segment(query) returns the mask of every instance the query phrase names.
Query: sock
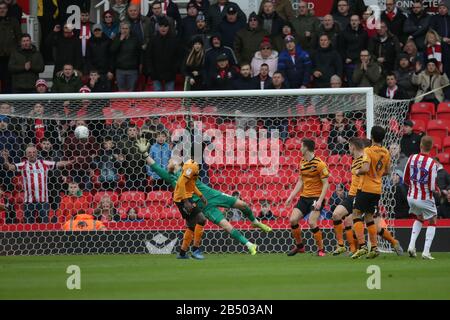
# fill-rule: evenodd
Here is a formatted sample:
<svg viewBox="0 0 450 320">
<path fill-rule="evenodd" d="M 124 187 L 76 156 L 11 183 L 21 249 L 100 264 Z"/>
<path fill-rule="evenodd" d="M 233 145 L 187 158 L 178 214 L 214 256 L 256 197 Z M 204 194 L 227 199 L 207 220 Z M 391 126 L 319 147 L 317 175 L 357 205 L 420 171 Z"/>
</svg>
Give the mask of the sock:
<svg viewBox="0 0 450 320">
<path fill-rule="evenodd" d="M 230 233 L 231 237 L 240 242 L 241 244 L 246 245 L 248 241 L 238 230 L 234 229 L 232 229 Z"/>
<path fill-rule="evenodd" d="M 242 210 L 241 210 L 244 216 L 250 220 L 251 222 L 255 222 L 256 219 L 251 209 L 249 208 L 251 207 L 245 206 L 246 207 Z"/>
<path fill-rule="evenodd" d="M 429 255 L 430 253 L 430 248 L 435 235 L 436 226 L 434 225 L 430 225 L 427 227 L 426 234 L 425 244 L 424 247 L 423 254 Z"/>
<path fill-rule="evenodd" d="M 377 228 L 374 222 L 375 221 L 371 221 L 367 223 L 367 228 L 371 245 L 372 249 L 373 248 L 377 247 Z"/>
<path fill-rule="evenodd" d="M 349 227 L 345 227 L 345 231 L 347 242 L 348 242 L 350 247 L 350 251 L 353 253 L 356 252 L 356 242 L 354 236 L 353 230 L 352 230 L 351 226 L 347 226 Z"/>
<path fill-rule="evenodd" d="M 314 235 L 315 240 L 319 250 L 323 250 L 323 248 L 322 233 L 319 227 L 315 227 L 317 228 L 311 229 L 311 231 Z"/>
<path fill-rule="evenodd" d="M 186 228 L 183 238 L 183 240 L 180 252 L 181 255 L 184 255 L 188 250 L 191 243 L 193 239 L 194 233 L 195 232 L 188 228 L 187 230 Z"/>
<path fill-rule="evenodd" d="M 391 243 L 391 245 L 395 246 L 397 244 L 397 240 L 392 236 L 391 232 L 384 228 L 382 228 L 379 233 L 380 236 Z"/>
<path fill-rule="evenodd" d="M 291 226 L 291 230 L 297 246 L 298 246 L 302 244 L 301 229 L 301 228 L 298 223 L 297 225 L 293 226 Z"/>
<path fill-rule="evenodd" d="M 415 220 L 413 224 L 410 241 L 408 249 L 414 249 L 416 245 L 416 241 L 420 233 L 422 226 L 423 223 L 421 221 L 417 220 Z"/>
<path fill-rule="evenodd" d="M 367 245 L 366 244 L 364 237 L 364 225 L 361 218 L 355 218 L 353 221 L 353 228 L 356 235 L 357 241 L 360 247 L 363 246 Z"/>
<path fill-rule="evenodd" d="M 204 231 L 204 226 L 199 224 L 196 224 L 194 231 L 194 247 L 193 249 L 194 251 L 198 249 L 199 246 L 200 248 L 202 238 Z"/>
<path fill-rule="evenodd" d="M 339 246 L 343 246 L 344 245 L 343 234 L 343 230 L 344 226 L 343 225 L 342 220 L 338 220 L 340 221 L 333 221 L 335 235 Z"/>
</svg>

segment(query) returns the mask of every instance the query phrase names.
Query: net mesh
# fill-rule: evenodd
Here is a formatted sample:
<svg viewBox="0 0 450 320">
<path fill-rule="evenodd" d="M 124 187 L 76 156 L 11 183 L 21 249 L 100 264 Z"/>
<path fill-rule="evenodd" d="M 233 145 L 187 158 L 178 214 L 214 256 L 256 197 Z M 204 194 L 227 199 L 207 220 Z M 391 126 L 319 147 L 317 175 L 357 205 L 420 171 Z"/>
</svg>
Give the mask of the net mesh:
<svg viewBox="0 0 450 320">
<path fill-rule="evenodd" d="M 4 210 L 0 214 L 0 255 L 108 253 L 171 253 L 179 248 L 185 223 L 173 202 L 171 186 L 149 168 L 135 144 L 137 138 L 145 138 L 150 144 L 149 152 L 162 167 L 167 168 L 170 157 L 193 158 L 201 164 L 200 180 L 210 187 L 229 195 L 236 195 L 250 206 L 254 214 L 273 228 L 274 233 L 264 234 L 254 229 L 238 209 L 220 208 L 226 218 L 263 252 L 286 252 L 293 242 L 290 232 L 289 217 L 293 207 L 284 204 L 297 180 L 298 165 L 301 157 L 300 147 L 303 137 L 316 141 L 316 155 L 327 162 L 331 174 L 326 206 L 321 216 L 325 249 L 330 252 L 335 245 L 331 216 L 336 185 L 343 184 L 348 188 L 351 178 L 350 166 L 352 161 L 346 142 L 352 136 L 366 137 L 366 93 L 312 94 L 257 91 L 252 96 L 179 96 L 155 97 L 130 94 L 127 98 L 116 95 L 34 95 L 18 101 L 5 95 L 0 105 L 0 114 L 7 118 L 0 123 L 3 140 L 0 178 Z M 406 117 L 409 102 L 388 100 L 375 97 L 374 121 L 388 129 L 386 146 L 398 145 L 400 140 L 400 125 Z M 207 252 L 242 252 L 245 248 L 209 220 L 201 246 Z M 388 223 L 394 213 L 395 199 L 388 176 L 379 210 Z M 21 174 L 20 166 L 33 150 L 35 145 L 38 159 L 44 160 L 41 166 L 31 166 Z M 314 239 L 308 228 L 306 221 L 302 221 L 306 250 L 315 250 Z M 74 134 L 78 126 L 88 127 L 88 138 Z M 5 158 L 18 165 L 11 170 L 4 166 Z M 343 113 L 343 126 L 339 125 L 337 113 Z M 84 221 L 82 212 L 95 218 Z M 382 248 L 390 250 L 385 243 Z"/>
</svg>

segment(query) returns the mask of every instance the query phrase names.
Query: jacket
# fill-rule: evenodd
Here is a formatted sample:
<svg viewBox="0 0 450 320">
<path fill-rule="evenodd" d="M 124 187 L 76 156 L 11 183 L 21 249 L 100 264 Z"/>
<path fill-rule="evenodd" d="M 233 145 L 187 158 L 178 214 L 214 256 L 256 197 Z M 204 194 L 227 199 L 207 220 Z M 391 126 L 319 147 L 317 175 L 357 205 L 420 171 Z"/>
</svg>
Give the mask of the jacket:
<svg viewBox="0 0 450 320">
<path fill-rule="evenodd" d="M 374 92 L 378 92 L 383 84 L 382 69 L 380 65 L 376 62 L 372 61 L 368 64 L 367 71 L 361 69 L 361 63 L 357 64 L 352 77 L 353 83 L 359 87 L 374 87 Z"/>
<path fill-rule="evenodd" d="M 388 28 L 389 32 L 390 32 L 396 36 L 398 40 L 402 43 L 406 43 L 407 37 L 404 32 L 404 24 L 406 20 L 406 16 L 400 11 L 402 10 L 397 9 L 397 12 L 394 18 L 391 21 L 384 10 L 381 14 L 381 21 L 385 22 Z"/>
<path fill-rule="evenodd" d="M 327 34 L 331 42 L 332 47 L 338 50 L 339 48 L 339 34 L 341 31 L 340 25 L 336 23 L 335 22 L 333 26 L 330 30 L 325 29 L 323 25 L 321 24 L 317 33 L 313 34 L 312 41 L 311 39 L 312 49 L 317 49 L 319 46 L 319 42 L 320 36 Z"/>
<path fill-rule="evenodd" d="M 360 26 L 357 30 L 353 30 L 349 24 L 339 35 L 339 50 L 344 62 L 347 58 L 351 59 L 353 64 L 357 62 L 359 58 L 361 50 L 366 49 L 368 44 L 368 37 L 367 32 Z"/>
<path fill-rule="evenodd" d="M 435 73 L 431 76 L 425 71 L 423 71 L 418 74 L 414 73 L 412 77 L 412 83 L 418 86 L 418 90 L 416 96 L 415 102 L 419 102 L 428 96 L 422 97 L 418 97 L 425 93 L 432 90 L 439 89 L 433 93 L 435 98 L 441 103 L 444 99 L 444 93 L 442 88 L 438 89 L 439 88 L 449 84 L 449 80 L 446 74 Z"/>
<path fill-rule="evenodd" d="M 128 38 L 121 41 L 120 38 L 120 33 L 113 41 L 111 45 L 111 51 L 114 56 L 114 60 L 113 65 L 114 69 L 131 70 L 137 70 L 142 62 L 142 48 L 139 39 L 132 34 Z"/>
<path fill-rule="evenodd" d="M 234 66 L 229 66 L 221 71 L 217 66 L 214 72 L 210 76 L 210 80 L 208 84 L 210 90 L 234 90 L 233 83 L 234 81 L 239 75 L 237 68 Z"/>
<path fill-rule="evenodd" d="M 106 230 L 105 226 L 104 225 L 101 221 L 96 220 L 95 221 L 93 216 L 88 214 L 79 214 L 72 218 L 66 222 L 63 227 L 64 231 L 91 231 Z"/>
<path fill-rule="evenodd" d="M 96 69 L 100 74 L 105 74 L 113 71 L 112 65 L 111 52 L 110 54 L 111 46 L 111 40 L 103 33 L 101 38 L 91 37 L 87 45 L 86 52 L 86 57 L 88 66 L 88 70 Z"/>
<path fill-rule="evenodd" d="M 159 166 L 163 168 L 167 168 L 170 159 L 172 154 L 172 152 L 168 143 L 160 144 L 159 143 L 155 143 L 150 147 L 149 154 Z M 161 179 L 148 165 L 147 170 L 148 175 L 152 177 L 152 179 Z"/>
<path fill-rule="evenodd" d="M 396 76 L 398 86 L 402 88 L 404 90 L 407 97 L 409 99 L 413 98 L 416 95 L 417 91 L 417 86 L 415 86 L 412 82 L 412 76 L 414 72 L 413 70 L 409 69 L 405 69 L 398 67 L 398 69 L 394 72 Z"/>
<path fill-rule="evenodd" d="M 274 3 L 274 7 L 275 11 L 283 20 L 290 21 L 295 18 L 295 14 L 292 5 L 292 1 L 290 0 L 275 0 Z M 263 11 L 263 2 L 262 0 L 259 9 L 259 13 L 260 15 Z"/>
<path fill-rule="evenodd" d="M 263 82 L 261 79 L 259 74 L 253 77 L 254 82 L 255 81 L 257 89 L 262 89 L 262 90 L 271 88 L 272 86 L 272 79 L 269 75 Z"/>
<path fill-rule="evenodd" d="M 247 27 L 240 29 L 237 33 L 234 40 L 234 50 L 237 57 L 239 63 L 246 62 L 251 62 L 254 55 L 259 49 L 260 45 L 264 38 L 264 37 L 268 36 L 268 32 L 260 27 L 256 29 L 252 30 L 247 26 Z"/>
<path fill-rule="evenodd" d="M 141 49 L 145 50 L 150 40 L 152 33 L 151 21 L 148 17 L 141 15 L 137 21 L 136 20 L 132 20 L 127 17 L 126 21 L 130 24 L 130 28 L 131 34 L 135 34 L 134 35 L 139 42 Z M 117 34 L 115 38 L 119 37 Z"/>
<path fill-rule="evenodd" d="M 218 34 L 211 36 L 210 41 L 211 48 L 205 52 L 205 79 L 211 79 L 211 74 L 215 71 L 217 64 L 216 59 L 220 54 L 225 53 L 229 60 L 230 65 L 237 65 L 238 63 L 237 59 L 233 50 L 229 47 L 223 45 L 221 41 L 221 47 L 215 48 L 212 44 L 212 40 L 213 36 L 222 39 Z"/>
<path fill-rule="evenodd" d="M 144 53 L 144 74 L 150 75 L 153 80 L 164 80 L 173 81 L 175 80 L 180 60 L 180 49 L 177 38 L 168 34 L 164 37 L 158 34 L 157 36 L 153 37 L 147 49 Z"/>
<path fill-rule="evenodd" d="M 419 135 L 415 133 L 412 133 L 408 135 L 403 135 L 400 141 L 400 149 L 403 154 L 407 157 L 408 157 L 414 154 L 418 154 L 420 151 L 420 143 L 422 136 Z"/>
<path fill-rule="evenodd" d="M 396 100 L 409 99 L 406 92 L 398 85 L 396 86 L 398 87 L 394 95 L 393 100 Z M 389 99 L 391 97 L 388 97 L 387 92 L 387 85 L 386 85 L 382 87 L 378 93 L 378 95 L 384 98 L 388 98 Z"/>
<path fill-rule="evenodd" d="M 427 12 L 423 12 L 418 16 L 413 13 L 410 13 L 404 24 L 404 28 L 403 30 L 406 36 L 412 36 L 417 47 L 419 52 L 425 49 L 424 39 L 425 41 L 425 36 L 428 31 L 430 24 L 431 20 L 431 16 L 426 13 Z"/>
<path fill-rule="evenodd" d="M 259 83 L 255 82 L 251 75 L 245 79 L 240 73 L 233 81 L 232 85 L 234 90 L 252 90 L 259 89 Z"/>
<path fill-rule="evenodd" d="M 311 62 L 309 55 L 305 50 L 304 52 L 298 44 L 295 48 L 296 52 L 295 57 L 295 64 L 287 50 L 283 50 L 279 55 L 278 64 L 278 71 L 282 72 L 285 76 L 286 82 L 287 80 L 289 88 L 299 88 L 302 86 L 306 86 L 310 83 L 311 67 L 312 67 Z"/>
<path fill-rule="evenodd" d="M 9 17 L 4 18 L 0 18 L 0 57 L 9 57 L 10 55 L 15 49 L 19 44 L 21 33 L 22 35 L 21 29 L 19 23 L 16 19 Z"/>
<path fill-rule="evenodd" d="M 66 79 L 62 71 L 58 73 L 57 74 L 53 80 L 52 93 L 78 93 L 80 88 L 84 85 L 83 84 L 79 76 L 77 71 L 74 71 L 74 75 L 70 78 Z"/>
<path fill-rule="evenodd" d="M 343 63 L 341 55 L 337 51 L 330 47 L 327 48 L 319 48 L 312 57 L 312 74 L 316 71 L 320 71 L 323 75 L 321 77 L 317 78 L 313 76 L 313 81 L 317 87 L 330 87 L 330 79 L 333 75 L 337 75 L 342 78 L 343 70 Z"/>
<path fill-rule="evenodd" d="M 262 13 L 258 15 L 262 28 L 269 32 L 271 36 L 274 36 L 281 33 L 282 31 L 283 26 L 286 22 L 280 17 L 276 11 L 269 16 L 267 15 L 263 12 Z M 271 23 L 270 28 L 266 27 L 264 25 L 270 21 Z"/>
<path fill-rule="evenodd" d="M 272 54 L 266 59 L 262 58 L 261 51 L 257 51 L 251 61 L 251 67 L 253 76 L 257 76 L 260 72 L 261 65 L 265 63 L 269 66 L 269 76 L 271 77 L 275 71 L 277 71 L 278 67 L 279 55 L 277 51 L 273 50 L 272 49 Z"/>
<path fill-rule="evenodd" d="M 400 52 L 400 46 L 399 41 L 395 35 L 389 34 L 386 40 L 382 41 L 378 35 L 370 39 L 368 49 L 371 54 L 373 58 L 380 58 L 380 57 L 384 58 L 384 62 L 382 63 L 383 71 L 386 73 L 394 70 L 395 64 L 397 60 L 397 57 Z"/>
<path fill-rule="evenodd" d="M 96 169 L 100 170 L 100 174 L 99 179 L 100 182 L 117 182 L 119 179 L 119 170 L 121 166 L 121 162 L 115 158 L 114 150 L 107 150 L 101 149 L 93 160 L 91 164 L 91 169 L 95 170 Z"/>
<path fill-rule="evenodd" d="M 41 54 L 34 45 L 29 50 L 25 50 L 20 47 L 13 51 L 9 59 L 8 68 L 12 76 L 12 89 L 19 89 L 32 90 L 35 88 L 35 84 L 39 77 L 39 73 L 44 72 L 44 62 Z M 24 66 L 26 62 L 31 62 L 31 67 L 29 70 L 25 70 Z"/>
<path fill-rule="evenodd" d="M 63 69 L 64 64 L 69 63 L 73 65 L 74 69 L 81 70 L 82 64 L 81 48 L 81 44 L 80 40 L 73 36 L 67 38 L 63 36 L 62 32 L 52 32 L 49 36 L 46 44 L 53 47 L 54 60 L 55 62 L 54 75 Z"/>
<path fill-rule="evenodd" d="M 238 20 L 232 23 L 228 22 L 229 21 L 225 18 L 224 18 L 218 27 L 218 31 L 222 37 L 222 42 L 224 46 L 227 46 L 233 48 L 235 39 L 237 32 L 243 28 L 245 28 L 245 22 Z"/>
<path fill-rule="evenodd" d="M 299 43 L 304 50 L 309 50 L 313 48 L 312 42 L 316 34 L 319 30 L 320 26 L 320 20 L 313 15 L 309 14 L 305 16 L 298 16 L 292 21 L 292 25 L 295 31 L 295 36 L 297 40 L 298 37 Z M 305 32 L 308 31 L 311 33 L 311 37 L 306 37 Z"/>
<path fill-rule="evenodd" d="M 216 3 L 210 6 L 207 15 L 207 24 L 213 32 L 217 32 L 219 24 L 221 23 L 226 14 L 228 7 L 233 6 L 236 8 L 238 16 L 238 20 L 239 20 L 245 24 L 247 19 L 245 14 L 241 9 L 237 3 L 229 1 L 227 1 L 222 11 L 220 11 L 220 8 L 218 3 Z"/>
</svg>

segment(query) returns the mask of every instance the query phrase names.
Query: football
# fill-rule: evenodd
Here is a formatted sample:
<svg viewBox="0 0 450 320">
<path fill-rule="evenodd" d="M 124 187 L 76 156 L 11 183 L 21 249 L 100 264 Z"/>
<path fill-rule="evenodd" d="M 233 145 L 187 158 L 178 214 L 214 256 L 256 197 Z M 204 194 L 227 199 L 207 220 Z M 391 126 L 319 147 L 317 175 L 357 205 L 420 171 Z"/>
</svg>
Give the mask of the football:
<svg viewBox="0 0 450 320">
<path fill-rule="evenodd" d="M 82 126 L 77 126 L 74 132 L 76 137 L 76 138 L 81 139 L 87 139 L 89 136 L 89 129 L 85 126 L 80 125 Z"/>
</svg>

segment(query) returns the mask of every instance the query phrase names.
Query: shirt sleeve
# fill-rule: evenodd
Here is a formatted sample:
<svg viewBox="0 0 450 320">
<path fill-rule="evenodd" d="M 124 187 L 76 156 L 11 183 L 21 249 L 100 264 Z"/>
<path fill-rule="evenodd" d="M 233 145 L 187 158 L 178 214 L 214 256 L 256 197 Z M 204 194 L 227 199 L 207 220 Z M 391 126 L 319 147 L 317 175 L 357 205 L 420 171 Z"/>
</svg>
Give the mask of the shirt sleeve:
<svg viewBox="0 0 450 320">
<path fill-rule="evenodd" d="M 320 164 L 320 178 L 323 179 L 328 178 L 329 176 L 329 171 L 327 166 L 326 163 L 322 162 Z"/>
</svg>

